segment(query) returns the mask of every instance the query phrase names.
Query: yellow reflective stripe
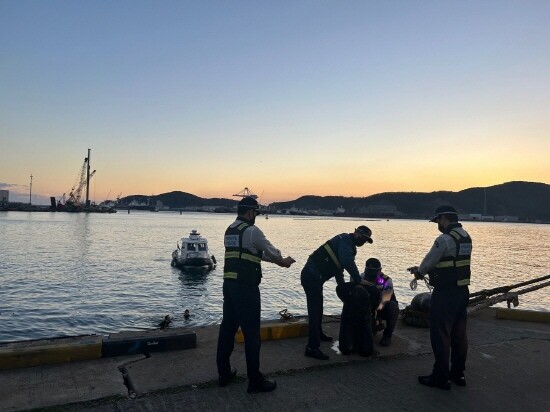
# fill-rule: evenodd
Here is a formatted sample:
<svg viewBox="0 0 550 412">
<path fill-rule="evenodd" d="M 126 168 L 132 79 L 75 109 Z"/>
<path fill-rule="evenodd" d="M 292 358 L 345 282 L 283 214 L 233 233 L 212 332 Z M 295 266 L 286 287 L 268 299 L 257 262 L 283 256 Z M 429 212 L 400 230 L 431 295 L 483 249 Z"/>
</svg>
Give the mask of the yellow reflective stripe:
<svg viewBox="0 0 550 412">
<path fill-rule="evenodd" d="M 457 281 L 457 286 L 463 286 L 468 285 L 470 284 L 470 280 L 469 278 L 467 279 L 462 279 Z"/>
<path fill-rule="evenodd" d="M 333 262 L 334 262 L 338 269 L 340 269 L 342 268 L 340 263 L 338 259 L 332 250 L 328 243 L 326 243 L 323 245 L 327 252 L 331 258 Z"/>
<path fill-rule="evenodd" d="M 456 266 L 454 261 L 446 261 L 440 262 L 436 264 L 436 268 L 443 268 L 457 266 L 455 267 L 460 267 L 469 266 L 471 262 L 470 259 L 463 259 L 465 260 L 460 260 L 456 261 Z"/>
<path fill-rule="evenodd" d="M 459 240 L 461 236 L 456 231 L 452 230 L 453 231 L 449 232 L 449 236 L 450 235 L 457 239 L 458 240 Z"/>
<path fill-rule="evenodd" d="M 261 258 L 259 258 L 253 255 L 243 253 L 241 256 L 241 259 L 250 261 L 256 263 L 261 263 Z"/>
<path fill-rule="evenodd" d="M 261 263 L 261 258 L 255 256 L 250 254 L 245 253 L 241 253 L 237 251 L 231 251 L 225 253 L 225 258 L 228 259 L 233 259 L 233 258 L 246 260 L 251 261 L 255 263 Z"/>
<path fill-rule="evenodd" d="M 237 275 L 239 275 L 235 272 L 224 272 L 224 276 L 222 277 L 232 279 L 237 279 Z"/>
<path fill-rule="evenodd" d="M 244 228 L 248 226 L 248 223 L 244 223 L 240 224 L 237 228 L 238 230 L 242 230 Z"/>
</svg>

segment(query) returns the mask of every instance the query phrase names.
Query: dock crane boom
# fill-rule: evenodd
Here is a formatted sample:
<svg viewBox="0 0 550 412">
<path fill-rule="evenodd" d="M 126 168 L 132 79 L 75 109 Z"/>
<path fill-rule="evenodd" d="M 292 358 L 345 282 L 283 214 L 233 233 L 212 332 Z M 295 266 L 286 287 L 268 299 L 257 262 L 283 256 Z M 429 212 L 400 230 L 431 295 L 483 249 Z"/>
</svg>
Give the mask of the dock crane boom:
<svg viewBox="0 0 550 412">
<path fill-rule="evenodd" d="M 89 174 L 89 179 L 87 175 L 89 164 L 89 159 L 87 156 L 84 160 L 80 173 L 80 175 L 75 182 L 69 194 L 69 197 L 65 203 L 67 205 L 81 205 L 82 203 L 81 199 L 84 186 L 86 186 L 97 170 L 95 170 Z"/>
</svg>

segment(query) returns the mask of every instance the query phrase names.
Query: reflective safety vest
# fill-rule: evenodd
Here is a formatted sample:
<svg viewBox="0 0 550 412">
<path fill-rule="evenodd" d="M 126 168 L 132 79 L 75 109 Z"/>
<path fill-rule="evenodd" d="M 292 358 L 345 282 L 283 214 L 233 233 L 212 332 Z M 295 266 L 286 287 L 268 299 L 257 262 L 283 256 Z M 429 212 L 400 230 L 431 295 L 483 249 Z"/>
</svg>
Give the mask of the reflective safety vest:
<svg viewBox="0 0 550 412">
<path fill-rule="evenodd" d="M 242 241 L 245 230 L 251 226 L 249 223 L 243 222 L 234 227 L 228 227 L 225 233 L 224 240 L 225 249 L 224 264 L 224 279 L 234 279 L 240 282 L 256 285 L 260 284 L 262 275 L 261 270 L 261 264 L 262 250 L 254 254 L 248 249 L 242 247 Z"/>
<path fill-rule="evenodd" d="M 339 273 L 343 272 L 344 269 L 339 261 L 338 257 L 330 243 L 331 241 L 329 240 L 321 246 L 310 255 L 310 259 L 312 260 L 316 267 L 321 273 L 321 278 L 323 282 L 329 279 Z"/>
<path fill-rule="evenodd" d="M 461 236 L 459 232 L 454 229 L 462 226 L 457 224 L 448 229 L 448 233 L 456 243 L 456 252 L 455 256 L 447 256 L 442 258 L 436 265 L 433 271 L 429 275 L 429 283 L 433 286 L 441 289 L 465 286 L 470 284 L 471 271 L 470 267 L 472 247 L 472 241 L 469 235 Z"/>
</svg>

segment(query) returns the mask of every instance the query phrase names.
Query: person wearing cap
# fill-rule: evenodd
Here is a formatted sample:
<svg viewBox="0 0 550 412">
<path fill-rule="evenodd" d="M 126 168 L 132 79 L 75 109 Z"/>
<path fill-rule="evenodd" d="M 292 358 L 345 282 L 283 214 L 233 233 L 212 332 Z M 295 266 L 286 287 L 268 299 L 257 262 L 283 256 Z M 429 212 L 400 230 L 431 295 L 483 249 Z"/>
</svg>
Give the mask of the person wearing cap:
<svg viewBox="0 0 550 412">
<path fill-rule="evenodd" d="M 330 357 L 320 350 L 320 341 L 333 341 L 332 337 L 325 335 L 322 330 L 323 302 L 323 284 L 334 276 L 338 285 L 344 284 L 344 269 L 348 272 L 353 282 L 359 284 L 363 282 L 355 261 L 356 249 L 366 243 L 372 243 L 372 231 L 367 227 L 362 225 L 356 228 L 354 233 L 342 233 L 328 240 L 310 255 L 301 273 L 301 283 L 306 294 L 309 326 L 309 334 L 308 343 L 305 350 L 305 356 L 327 361 Z"/>
<path fill-rule="evenodd" d="M 454 206 L 444 205 L 437 208 L 434 216 L 430 221 L 438 224 L 438 229 L 442 233 L 435 241 L 432 247 L 419 266 L 407 268 L 418 279 L 422 279 L 426 273 L 429 277 L 429 283 L 434 287 L 431 299 L 430 322 L 430 337 L 435 359 L 431 375 L 418 377 L 419 383 L 432 387 L 449 390 L 451 381 L 460 386 L 466 386 L 464 374 L 468 347 L 466 330 L 467 316 L 467 307 L 469 299 L 470 269 L 470 261 L 472 250 L 472 241 L 469 235 L 458 221 L 458 214 Z M 451 361 L 451 366 L 449 371 L 449 357 Z"/>
<path fill-rule="evenodd" d="M 239 326 L 243 332 L 245 343 L 245 353 L 249 383 L 247 390 L 250 394 L 273 391 L 276 387 L 276 382 L 265 378 L 260 371 L 260 361 L 259 357 L 261 344 L 260 331 L 260 325 L 261 303 L 259 285 L 262 277 L 261 266 L 261 260 L 274 263 L 282 267 L 289 268 L 295 261 L 290 257 L 283 257 L 280 251 L 271 244 L 264 234 L 255 224 L 256 216 L 260 213 L 258 201 L 251 197 L 244 197 L 238 204 L 237 218 L 226 230 L 224 238 L 225 252 L 223 294 L 223 317 L 219 331 L 216 360 L 219 377 L 218 383 L 221 387 L 228 385 L 236 375 L 236 369 L 230 366 L 230 357 L 234 348 L 234 338 Z"/>
<path fill-rule="evenodd" d="M 385 346 L 390 346 L 392 335 L 398 320 L 399 312 L 399 306 L 394 291 L 392 279 L 383 273 L 381 263 L 377 258 L 369 258 L 366 262 L 365 267 L 365 271 L 362 278 L 367 281 L 369 285 L 376 287 L 381 293 L 381 301 L 376 310 L 375 317 L 375 321 L 379 326 L 381 320 L 385 320 L 386 324 L 380 341 L 380 345 Z"/>
</svg>

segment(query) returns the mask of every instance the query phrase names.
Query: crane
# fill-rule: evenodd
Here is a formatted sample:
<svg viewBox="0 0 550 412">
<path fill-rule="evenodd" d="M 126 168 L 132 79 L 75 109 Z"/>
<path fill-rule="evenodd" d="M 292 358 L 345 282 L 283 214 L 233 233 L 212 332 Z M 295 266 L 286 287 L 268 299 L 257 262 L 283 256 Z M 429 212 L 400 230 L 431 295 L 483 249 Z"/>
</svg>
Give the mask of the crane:
<svg viewBox="0 0 550 412">
<path fill-rule="evenodd" d="M 87 184 L 87 178 L 88 162 L 89 164 L 88 158 L 85 158 L 79 175 L 77 177 L 70 192 L 69 193 L 69 197 L 65 203 L 65 205 L 71 205 L 76 206 L 82 204 L 81 199 L 83 187 Z M 90 180 L 92 178 L 96 171 L 95 169 L 89 176 Z"/>
<path fill-rule="evenodd" d="M 245 187 L 243 190 L 238 193 L 233 195 L 233 196 L 240 197 L 253 197 L 251 198 L 256 199 L 259 197 L 253 193 L 249 189 L 248 187 Z"/>
</svg>

